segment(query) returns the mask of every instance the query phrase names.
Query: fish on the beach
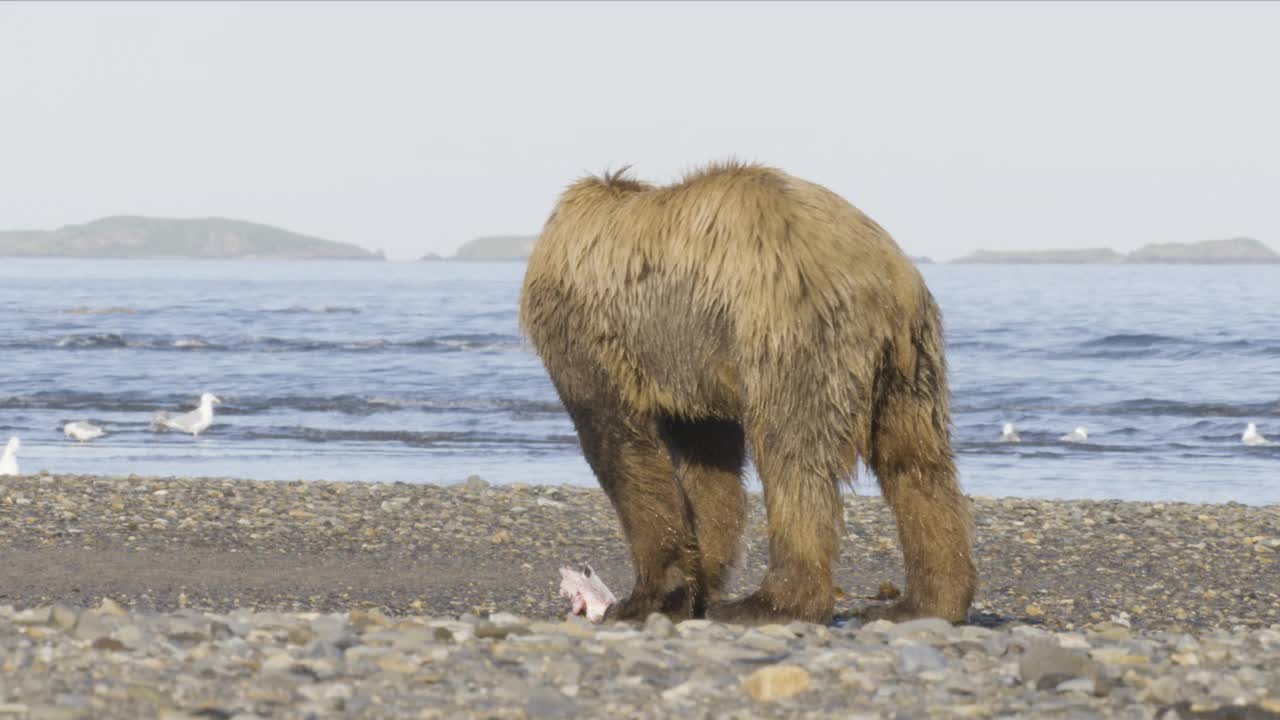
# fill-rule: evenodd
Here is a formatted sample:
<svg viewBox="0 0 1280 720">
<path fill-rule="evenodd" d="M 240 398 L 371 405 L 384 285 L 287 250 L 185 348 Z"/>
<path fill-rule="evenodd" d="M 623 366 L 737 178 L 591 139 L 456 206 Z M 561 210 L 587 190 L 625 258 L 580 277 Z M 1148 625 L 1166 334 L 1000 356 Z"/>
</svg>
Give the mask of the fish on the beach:
<svg viewBox="0 0 1280 720">
<path fill-rule="evenodd" d="M 157 414 L 152 421 L 152 430 L 170 429 L 191 434 L 197 436 L 213 424 L 213 404 L 221 404 L 221 400 L 213 394 L 207 392 L 202 394 L 199 405 L 197 409 L 176 417 L 172 417 L 163 412 Z"/>
<path fill-rule="evenodd" d="M 618 600 L 589 565 L 585 565 L 580 572 L 564 566 L 559 570 L 562 578 L 559 591 L 561 596 L 571 600 L 571 613 L 577 615 L 585 615 L 591 623 L 602 623 L 606 610 Z"/>
<path fill-rule="evenodd" d="M 1256 446 L 1270 444 L 1269 440 L 1258 432 L 1256 425 L 1253 423 L 1248 423 L 1241 439 L 1242 443 L 1249 446 Z"/>
<path fill-rule="evenodd" d="M 16 476 L 20 474 L 19 467 L 17 463 L 16 456 L 21 444 L 19 438 L 15 437 L 10 437 L 2 455 L 0 455 L 0 476 Z"/>
<path fill-rule="evenodd" d="M 80 442 L 84 442 L 104 436 L 106 432 L 99 426 L 93 424 L 87 421 L 75 421 L 67 423 L 63 427 L 64 435 Z"/>
<path fill-rule="evenodd" d="M 1013 423 L 1005 423 L 1002 428 L 999 442 L 1006 443 L 1018 443 L 1022 441 L 1014 426 Z"/>
<path fill-rule="evenodd" d="M 1088 441 L 1088 434 L 1086 426 L 1078 426 L 1071 432 L 1058 438 L 1061 441 L 1071 443 L 1084 443 Z"/>
</svg>

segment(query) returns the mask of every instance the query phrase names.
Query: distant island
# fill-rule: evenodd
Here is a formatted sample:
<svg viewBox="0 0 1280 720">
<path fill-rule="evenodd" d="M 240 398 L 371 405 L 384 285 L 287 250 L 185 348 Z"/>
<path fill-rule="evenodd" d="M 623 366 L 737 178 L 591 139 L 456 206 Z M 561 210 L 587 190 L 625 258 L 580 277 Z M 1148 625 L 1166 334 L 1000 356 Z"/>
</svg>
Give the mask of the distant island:
<svg viewBox="0 0 1280 720">
<path fill-rule="evenodd" d="M 453 257 L 447 258 L 435 253 L 428 253 L 420 259 L 426 261 L 456 260 L 477 261 L 506 261 L 527 260 L 538 238 L 538 235 L 507 235 L 478 237 L 462 245 Z M 911 256 L 911 260 L 918 264 L 929 264 L 933 262 L 930 258 L 921 256 Z"/>
<path fill-rule="evenodd" d="M 1149 244 L 1125 257 L 1126 262 L 1146 263 L 1280 263 L 1280 255 L 1263 243 L 1253 238 L 1235 238 L 1231 239 L 1203 241 L 1194 243 L 1173 243 Z"/>
<path fill-rule="evenodd" d="M 1172 243 L 1150 244 L 1126 255 L 1107 248 L 1097 248 L 1074 250 L 1014 251 L 993 251 L 981 250 L 951 262 L 963 264 L 1222 264 L 1280 263 L 1280 255 L 1263 243 L 1253 238 L 1233 238 L 1186 243 Z"/>
<path fill-rule="evenodd" d="M 961 264 L 1011 264 L 1034 263 L 1049 264 L 1064 263 L 1105 264 L 1120 263 L 1124 261 L 1124 256 L 1111 249 L 1101 248 L 1089 249 L 1029 251 L 995 251 L 981 250 L 950 262 Z"/>
<path fill-rule="evenodd" d="M 538 235 L 505 235 L 478 237 L 463 244 L 451 258 L 446 258 L 434 253 L 429 253 L 421 259 L 429 261 L 440 260 L 489 261 L 511 261 L 528 260 Z"/>
<path fill-rule="evenodd" d="M 173 219 L 132 216 L 114 216 L 79 225 L 70 225 L 54 230 L 0 231 L 0 256 L 37 257 L 240 259 L 385 259 L 381 253 L 374 253 L 354 245 L 307 236 L 267 225 L 226 218 Z"/>
</svg>

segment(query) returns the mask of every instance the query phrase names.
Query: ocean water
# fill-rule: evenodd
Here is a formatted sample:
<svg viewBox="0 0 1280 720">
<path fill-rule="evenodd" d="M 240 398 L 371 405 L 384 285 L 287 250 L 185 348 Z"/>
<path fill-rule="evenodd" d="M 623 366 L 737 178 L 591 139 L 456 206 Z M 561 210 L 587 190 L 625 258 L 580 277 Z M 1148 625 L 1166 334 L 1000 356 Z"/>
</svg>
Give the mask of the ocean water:
<svg viewBox="0 0 1280 720">
<path fill-rule="evenodd" d="M 494 482 L 594 484 L 569 423 L 538 360 L 517 335 L 517 302 L 524 266 L 519 263 L 427 263 L 45 260 L 0 258 L 0 440 L 14 434 L 24 441 L 19 460 L 25 472 L 87 473 L 455 483 L 475 472 Z M 1280 444 L 1247 448 L 1239 440 L 1247 421 L 1280 442 L 1280 267 L 971 266 L 927 265 L 920 268 L 943 309 L 954 403 L 954 436 L 963 487 L 972 494 L 1002 496 L 1280 503 Z M 222 397 L 214 427 L 198 438 L 149 430 L 154 412 L 190 410 L 205 390 Z M 63 423 L 84 418 L 105 426 L 109 436 L 84 445 L 62 437 Z M 996 443 L 1002 422 L 1015 422 L 1024 441 L 1016 446 Z M 1079 424 L 1089 427 L 1090 443 L 1070 446 L 1056 439 Z M 874 480 L 864 476 L 857 492 L 875 493 Z"/>
</svg>

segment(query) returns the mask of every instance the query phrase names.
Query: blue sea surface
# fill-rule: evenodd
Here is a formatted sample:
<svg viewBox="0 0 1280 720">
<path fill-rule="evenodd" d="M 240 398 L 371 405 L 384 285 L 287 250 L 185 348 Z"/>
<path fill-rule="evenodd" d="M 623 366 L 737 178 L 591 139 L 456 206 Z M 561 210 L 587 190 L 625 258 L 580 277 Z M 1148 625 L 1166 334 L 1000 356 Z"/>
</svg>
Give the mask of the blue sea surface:
<svg viewBox="0 0 1280 720">
<path fill-rule="evenodd" d="M 491 482 L 596 484 L 539 360 L 517 334 L 517 306 L 523 263 L 424 263 L 0 259 L 0 438 L 20 436 L 23 472 L 122 474 L 455 483 L 476 472 Z M 1280 266 L 1007 266 L 925 265 L 920 268 L 943 309 L 953 396 L 955 443 L 964 490 L 977 495 L 1064 498 L 1107 498 L 1205 502 L 1280 503 L 1280 443 L 1250 448 L 1239 441 L 1247 421 L 1280 442 Z M 222 397 L 213 428 L 198 438 L 149 429 L 154 412 L 190 410 L 205 390 Z M 61 436 L 64 422 L 87 419 L 105 426 L 108 436 L 82 445 Z M 1078 425 L 1088 426 L 1090 443 L 1071 446 L 1056 439 Z M 1015 422 L 1024 440 L 1018 445 L 996 443 L 1003 422 Z M 874 480 L 864 476 L 857 492 L 875 493 Z"/>
</svg>

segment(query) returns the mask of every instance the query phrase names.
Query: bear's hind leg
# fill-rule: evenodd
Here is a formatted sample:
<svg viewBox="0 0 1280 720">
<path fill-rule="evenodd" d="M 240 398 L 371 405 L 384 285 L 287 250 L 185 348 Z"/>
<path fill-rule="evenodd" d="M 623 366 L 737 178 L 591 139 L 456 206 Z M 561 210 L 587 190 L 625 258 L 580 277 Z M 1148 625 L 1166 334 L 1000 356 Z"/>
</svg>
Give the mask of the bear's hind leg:
<svg viewBox="0 0 1280 720">
<path fill-rule="evenodd" d="M 851 447 L 833 456 L 822 441 L 828 439 L 797 432 L 796 427 L 751 432 L 754 457 L 764 490 L 767 514 L 769 545 L 769 568 L 760 588 L 749 597 L 708 609 L 708 617 L 719 621 L 743 624 L 759 624 L 797 620 L 825 624 L 832 621 L 835 597 L 833 566 L 838 554 L 843 513 L 838 480 L 851 472 L 855 456 Z M 788 417 L 780 412 L 776 418 Z"/>
<path fill-rule="evenodd" d="M 900 382 L 886 392 L 873 434 L 870 466 L 877 477 L 884 497 L 894 514 L 904 555 L 907 588 L 903 598 L 893 606 L 868 608 L 862 615 L 868 620 L 882 618 L 897 621 L 918 617 L 939 617 L 955 622 L 965 622 L 977 583 L 977 574 L 971 559 L 972 520 L 969 502 L 960 490 L 951 454 L 944 386 L 931 391 L 911 388 Z"/>
<path fill-rule="evenodd" d="M 617 620 L 644 620 L 652 611 L 665 613 L 676 619 L 691 618 L 697 583 L 697 558 L 696 543 L 689 524 L 687 506 L 676 482 L 669 452 L 659 435 L 656 421 L 624 414 L 614 403 L 565 403 L 577 430 L 585 456 L 614 507 L 629 545 L 636 580 L 630 596 L 611 607 L 606 617 Z"/>
<path fill-rule="evenodd" d="M 702 616 L 709 605 L 718 601 L 728 573 L 735 561 L 746 512 L 746 493 L 741 479 L 745 458 L 745 444 L 741 425 L 737 421 L 710 419 L 696 421 L 668 420 L 662 423 L 662 433 L 675 463 L 677 480 L 688 504 L 690 519 L 698 547 L 697 592 L 693 605 L 694 617 Z"/>
</svg>

